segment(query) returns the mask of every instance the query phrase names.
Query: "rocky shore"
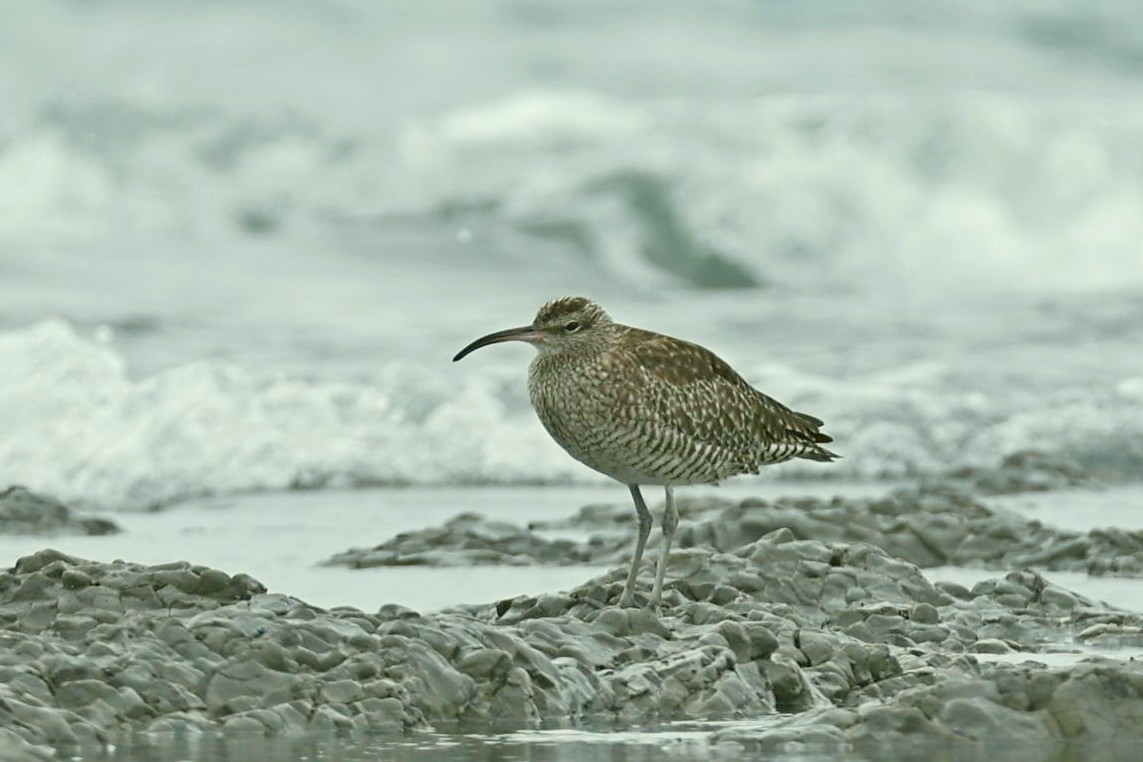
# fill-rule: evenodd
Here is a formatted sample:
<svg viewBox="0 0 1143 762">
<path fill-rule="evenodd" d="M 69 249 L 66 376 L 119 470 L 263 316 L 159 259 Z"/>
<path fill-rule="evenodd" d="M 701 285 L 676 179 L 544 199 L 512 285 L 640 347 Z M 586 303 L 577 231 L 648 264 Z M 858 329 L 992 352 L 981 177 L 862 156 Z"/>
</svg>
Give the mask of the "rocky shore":
<svg viewBox="0 0 1143 762">
<path fill-rule="evenodd" d="M 682 522 L 674 543 L 677 548 L 704 547 L 728 553 L 779 529 L 788 529 L 798 539 L 845 543 L 866 542 L 924 569 L 948 565 L 1001 570 L 1030 568 L 1143 578 L 1143 531 L 1128 531 L 1111 527 L 1082 532 L 1060 530 L 984 504 L 982 496 L 1078 486 L 1093 487 L 1099 483 L 1076 465 L 1037 453 L 1019 453 L 994 469 L 962 469 L 920 485 L 896 490 L 879 498 L 787 498 L 772 500 L 750 498 L 737 502 L 718 498 L 678 499 Z M 477 515 L 463 514 L 439 526 L 400 535 L 374 547 L 346 550 L 325 562 L 359 568 L 405 565 L 456 566 L 479 564 L 603 564 L 622 564 L 634 543 L 635 525 L 629 504 L 589 505 L 569 519 L 538 523 L 526 528 L 502 522 L 490 522 Z M 544 530 L 579 530 L 587 539 L 546 539 Z M 653 533 L 651 547 L 659 540 Z"/>
<path fill-rule="evenodd" d="M 46 748 L 110 740 L 126 730 L 157 732 L 213 728 L 283 735 L 315 730 L 415 730 L 438 726 L 528 725 L 543 720 L 642 723 L 686 718 L 796 715 L 799 724 L 766 724 L 731 736 L 754 748 L 779 745 L 792 734 L 849 747 L 889 733 L 970 743 L 1003 735 L 1034 744 L 1092 738 L 1117 717 L 1143 712 L 1143 664 L 1098 659 L 1057 670 L 1034 664 L 1034 653 L 1074 647 L 1075 642 L 1143 633 L 1143 618 L 1073 595 L 1032 572 L 1013 572 L 968 589 L 929 583 L 917 568 L 870 545 L 802 541 L 783 528 L 731 554 L 693 548 L 676 554 L 663 613 L 616 607 L 621 584 L 619 569 L 570 591 L 424 615 L 390 605 L 373 614 L 351 609 L 320 610 L 285 595 L 267 594 L 257 580 L 183 563 L 154 566 L 92 563 L 47 550 L 22 559 L 0 578 L 4 700 L 0 705 L 0 737 Z M 989 664 L 986 654 L 1028 653 L 1025 664 Z"/>
<path fill-rule="evenodd" d="M 672 558 L 662 612 L 618 607 L 623 565 L 571 590 L 426 613 L 386 604 L 374 613 L 344 607 L 326 610 L 266 589 L 251 577 L 181 562 L 152 566 L 92 562 L 47 550 L 22 558 L 0 577 L 0 758 L 47 759 L 55 750 L 113 741 L 129 734 L 211 730 L 287 737 L 314 731 L 418 732 L 432 728 L 481 730 L 549 724 L 641 724 L 700 718 L 749 718 L 717 732 L 714 741 L 760 753 L 810 747 L 830 753 L 936 741 L 953 750 L 1002 741 L 1036 759 L 1061 746 L 1098 749 L 1109 740 L 1143 742 L 1143 663 L 1081 654 L 1089 646 L 1143 644 L 1143 615 L 1114 608 L 1051 584 L 1030 568 L 1014 568 L 971 587 L 929 581 L 917 567 L 939 562 L 1022 566 L 1038 545 L 1044 563 L 1089 563 L 1098 543 L 1087 535 L 1083 553 L 1042 555 L 1058 535 L 987 509 L 961 485 L 932 484 L 867 501 L 752 501 L 688 508 L 693 518 Z M 587 548 L 594 559 L 623 552 L 617 544 L 545 540 L 540 534 L 463 516 L 443 528 L 397 538 L 382 551 L 398 564 L 419 557 L 463 563 L 560 563 Z M 576 519 L 607 526 L 611 512 L 592 509 Z M 1047 666 L 1048 654 L 1079 653 L 1068 666 Z M 455 536 L 485 534 L 464 548 Z M 650 564 L 640 583 L 650 588 Z"/>
<path fill-rule="evenodd" d="M 21 486 L 12 486 L 0 492 L 0 534 L 43 535 L 47 536 L 66 534 L 101 535 L 117 533 L 120 529 L 114 522 L 103 518 L 79 516 L 58 500 L 32 492 Z"/>
</svg>

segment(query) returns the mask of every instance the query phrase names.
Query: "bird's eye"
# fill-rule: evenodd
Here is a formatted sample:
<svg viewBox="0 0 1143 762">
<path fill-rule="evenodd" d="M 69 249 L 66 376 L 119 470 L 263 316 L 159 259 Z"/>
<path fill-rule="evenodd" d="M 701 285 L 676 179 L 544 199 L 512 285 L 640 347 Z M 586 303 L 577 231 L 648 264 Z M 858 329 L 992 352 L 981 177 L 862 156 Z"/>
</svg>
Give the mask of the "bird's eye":
<svg viewBox="0 0 1143 762">
<path fill-rule="evenodd" d="M 564 327 L 565 332 L 569 333 L 573 333 L 577 331 L 581 328 L 581 324 L 576 321 L 571 321 L 566 323 Z"/>
</svg>

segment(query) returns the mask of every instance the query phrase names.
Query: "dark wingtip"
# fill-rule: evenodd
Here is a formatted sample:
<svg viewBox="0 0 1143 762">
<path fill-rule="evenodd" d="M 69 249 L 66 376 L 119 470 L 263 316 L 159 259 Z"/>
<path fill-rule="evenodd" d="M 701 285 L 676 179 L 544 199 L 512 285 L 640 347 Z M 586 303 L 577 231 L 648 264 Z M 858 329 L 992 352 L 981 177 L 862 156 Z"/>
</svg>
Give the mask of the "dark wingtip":
<svg viewBox="0 0 1143 762">
<path fill-rule="evenodd" d="M 795 411 L 791 411 L 797 416 L 811 425 L 815 427 L 820 427 L 824 425 L 824 420 L 808 414 Z"/>
<path fill-rule="evenodd" d="M 831 462 L 844 457 L 840 455 L 824 448 L 818 447 L 799 456 L 804 459 L 822 462 Z"/>
<path fill-rule="evenodd" d="M 834 441 L 832 437 L 820 431 L 807 431 L 789 428 L 785 428 L 785 432 L 788 436 L 815 444 L 828 443 Z"/>
</svg>

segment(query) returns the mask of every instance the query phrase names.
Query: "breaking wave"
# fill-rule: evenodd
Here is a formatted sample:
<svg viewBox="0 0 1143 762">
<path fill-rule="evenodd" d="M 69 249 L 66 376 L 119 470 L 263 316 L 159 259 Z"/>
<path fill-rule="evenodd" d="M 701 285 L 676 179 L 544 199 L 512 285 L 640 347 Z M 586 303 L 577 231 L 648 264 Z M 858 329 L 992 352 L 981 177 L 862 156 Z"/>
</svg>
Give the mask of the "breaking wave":
<svg viewBox="0 0 1143 762">
<path fill-rule="evenodd" d="M 20 483 L 78 505 L 104 509 L 142 509 L 205 494 L 383 484 L 502 483 L 587 481 L 602 479 L 565 456 L 549 439 L 527 406 L 519 372 L 445 378 L 437 370 L 393 362 L 374 378 L 334 382 L 251 372 L 219 362 L 197 362 L 139 379 L 130 379 L 121 356 L 107 343 L 80 335 L 64 321 L 51 320 L 0 335 L 0 484 Z M 938 471 L 962 463 L 989 463 L 1009 452 L 1030 448 L 1062 452 L 1092 466 L 1137 477 L 1143 465 L 1143 376 L 1112 381 L 1093 390 L 1062 389 L 1045 398 L 1015 393 L 991 395 L 958 387 L 939 366 L 917 366 L 871 376 L 857 383 L 810 376 L 784 366 L 770 364 L 748 374 L 753 381 L 790 390 L 788 401 L 825 417 L 844 459 L 828 467 L 788 464 L 771 472 L 801 476 L 891 476 Z"/>
<path fill-rule="evenodd" d="M 914 96 L 791 96 L 721 103 L 618 101 L 590 93 L 526 92 L 506 99 L 411 122 L 383 134 L 357 134 L 299 117 L 243 119 L 207 109 L 163 113 L 113 102 L 45 109 L 34 123 L 0 143 L 0 241 L 39 246 L 134 234 L 190 236 L 286 236 L 300 229 L 342 233 L 416 226 L 509 229 L 521 240 L 576 256 L 621 281 L 672 283 L 701 289 L 776 284 L 796 289 L 844 289 L 875 282 L 902 288 L 1096 289 L 1143 280 L 1137 241 L 1143 240 L 1143 153 L 1143 111 L 1107 102 L 1066 103 L 971 94 L 930 101 Z M 488 253 L 491 267 L 507 267 L 520 252 L 498 246 Z M 400 256 L 380 246 L 374 257 Z"/>
</svg>

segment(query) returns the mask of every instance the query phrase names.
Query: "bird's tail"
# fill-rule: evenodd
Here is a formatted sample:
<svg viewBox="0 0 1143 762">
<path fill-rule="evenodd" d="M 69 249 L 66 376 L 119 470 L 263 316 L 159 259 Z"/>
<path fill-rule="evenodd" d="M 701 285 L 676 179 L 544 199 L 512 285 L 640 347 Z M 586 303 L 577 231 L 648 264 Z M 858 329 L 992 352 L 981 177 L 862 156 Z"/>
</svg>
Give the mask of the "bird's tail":
<svg viewBox="0 0 1143 762">
<path fill-rule="evenodd" d="M 820 446 L 815 446 L 803 452 L 798 455 L 799 458 L 822 462 L 829 462 L 844 457 Z"/>
<path fill-rule="evenodd" d="M 802 425 L 794 429 L 788 428 L 786 433 L 796 436 L 806 442 L 807 446 L 795 456 L 799 458 L 823 462 L 828 462 L 843 457 L 821 446 L 823 444 L 832 442 L 833 438 L 818 429 L 825 424 L 822 420 L 811 415 L 795 411 L 791 411 L 797 418 Z"/>
</svg>

